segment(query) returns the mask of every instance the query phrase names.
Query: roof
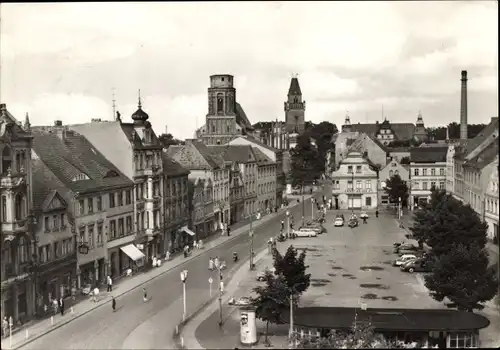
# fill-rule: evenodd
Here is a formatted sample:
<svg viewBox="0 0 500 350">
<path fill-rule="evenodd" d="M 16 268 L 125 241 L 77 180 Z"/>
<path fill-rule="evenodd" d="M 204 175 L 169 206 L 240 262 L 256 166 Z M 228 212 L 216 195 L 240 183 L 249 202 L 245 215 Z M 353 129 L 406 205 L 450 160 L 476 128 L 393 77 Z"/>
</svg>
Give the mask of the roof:
<svg viewBox="0 0 500 350">
<path fill-rule="evenodd" d="M 475 157 L 469 161 L 467 161 L 462 165 L 467 166 L 471 166 L 476 168 L 481 169 L 495 160 L 498 155 L 499 147 L 498 142 L 493 142 Z"/>
<path fill-rule="evenodd" d="M 410 157 L 411 163 L 425 163 L 442 162 L 446 162 L 446 156 L 448 149 L 447 145 L 444 147 L 415 147 L 410 150 Z"/>
<path fill-rule="evenodd" d="M 253 129 L 253 127 L 240 104 L 236 102 L 236 122 L 242 127 L 248 129 Z"/>
<path fill-rule="evenodd" d="M 477 135 L 474 138 L 467 141 L 466 150 L 466 154 L 470 153 L 483 143 L 486 139 L 492 135 L 495 131 L 498 132 L 499 125 L 498 124 L 498 117 L 492 117 L 490 123 Z"/>
<path fill-rule="evenodd" d="M 176 151 L 174 155 L 171 155 L 167 148 L 167 153 L 170 157 L 174 159 L 185 168 L 189 170 L 211 170 L 220 168 L 223 163 L 218 159 L 213 156 L 211 151 L 206 145 L 201 142 L 197 140 L 186 140 L 185 145 L 180 146 L 182 150 Z M 201 158 L 194 156 L 188 149 L 192 147 L 197 151 Z"/>
<path fill-rule="evenodd" d="M 387 152 L 388 150 L 388 149 L 380 140 L 379 142 L 378 138 L 374 136 L 376 135 L 368 135 L 369 138 L 378 146 L 384 151 Z"/>
<path fill-rule="evenodd" d="M 298 80 L 298 78 L 297 77 L 293 77 L 291 80 L 289 89 L 288 94 L 289 95 L 302 95 L 302 94 Z"/>
<path fill-rule="evenodd" d="M 172 177 L 184 175 L 189 175 L 190 171 L 174 160 L 165 153 L 164 152 L 162 153 L 163 169 L 164 173 L 168 176 Z"/>
<path fill-rule="evenodd" d="M 207 146 L 213 156 L 222 158 L 224 162 L 231 162 L 246 163 L 250 161 L 256 161 L 255 156 L 250 145 L 216 145 L 212 146 Z"/>
<path fill-rule="evenodd" d="M 305 307 L 294 310 L 294 325 L 316 328 L 350 329 L 355 321 L 370 321 L 374 327 L 376 331 L 455 331 L 486 328 L 491 322 L 485 317 L 476 313 L 446 309 L 379 309 L 369 308 L 365 310 L 345 307 Z M 283 321 L 287 323 L 290 315 L 284 312 L 283 316 Z"/>
<path fill-rule="evenodd" d="M 260 165 L 270 164 L 274 164 L 274 162 L 268 157 L 259 149 L 255 147 L 253 148 L 252 149 L 254 154 L 257 162 Z"/>
<path fill-rule="evenodd" d="M 400 153 L 406 152 L 410 152 L 411 148 L 412 147 L 390 147 L 389 150 L 389 152 Z"/>
<path fill-rule="evenodd" d="M 62 182 L 64 186 L 70 189 L 74 192 L 93 192 L 102 189 L 121 188 L 119 187 L 133 186 L 133 182 L 129 179 L 116 167 L 109 161 L 83 136 L 73 131 L 69 130 L 65 130 L 64 140 L 55 132 L 46 131 L 39 128 L 33 128 L 32 133 L 34 137 L 33 142 L 33 149 L 36 154 L 57 178 Z M 83 176 L 89 179 L 84 179 L 74 180 Z"/>
<path fill-rule="evenodd" d="M 0 139 L 2 139 L 7 132 L 11 132 L 19 138 L 29 138 L 31 137 L 30 133 L 23 128 L 21 124 L 7 109 L 6 104 L 1 103 L 0 106 Z"/>
<path fill-rule="evenodd" d="M 67 202 L 68 200 L 68 190 L 64 185 L 44 163 L 39 159 L 31 159 L 32 177 L 33 206 L 34 211 L 41 210 L 47 198 L 54 196 L 57 191 Z"/>
<path fill-rule="evenodd" d="M 409 140 L 413 138 L 415 127 L 414 123 L 389 123 L 390 127 L 393 131 L 395 135 L 398 140 Z M 360 132 L 365 133 L 371 136 L 376 135 L 381 125 L 380 123 L 363 124 L 360 123 L 351 125 L 351 130 Z"/>
<path fill-rule="evenodd" d="M 183 146 L 181 145 L 170 145 L 166 150 L 167 155 L 171 157 L 173 157 L 178 151 L 182 149 Z"/>
<path fill-rule="evenodd" d="M 273 147 L 269 146 L 255 138 L 251 136 L 247 135 L 240 135 L 237 137 L 241 137 L 255 144 L 265 148 L 276 153 L 280 151 L 279 150 Z"/>
</svg>

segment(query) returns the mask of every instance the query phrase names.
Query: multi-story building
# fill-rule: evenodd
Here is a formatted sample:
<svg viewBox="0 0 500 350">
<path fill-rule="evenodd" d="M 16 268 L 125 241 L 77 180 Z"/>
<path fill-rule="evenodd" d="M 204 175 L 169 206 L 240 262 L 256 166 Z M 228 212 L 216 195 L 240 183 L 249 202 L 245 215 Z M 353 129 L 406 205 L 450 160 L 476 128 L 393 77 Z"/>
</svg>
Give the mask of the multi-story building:
<svg viewBox="0 0 500 350">
<path fill-rule="evenodd" d="M 254 130 L 240 104 L 236 102 L 236 90 L 234 87 L 234 78 L 232 75 L 224 74 L 222 75 L 214 75 L 210 76 L 210 86 L 208 89 L 208 112 L 206 116 L 206 124 L 196 131 L 197 138 L 207 145 L 222 145 L 227 143 L 234 138 L 240 135 L 252 134 Z"/>
<path fill-rule="evenodd" d="M 492 170 L 489 176 L 485 182 L 484 216 L 485 221 L 488 223 L 488 238 L 496 244 L 500 244 L 499 239 L 498 231 L 499 221 L 499 188 L 498 165 L 498 155 L 496 160 L 491 163 Z"/>
<path fill-rule="evenodd" d="M 209 150 L 214 158 L 218 158 L 225 162 L 226 168 L 231 168 L 234 163 L 239 166 L 244 188 L 243 194 L 244 204 L 243 216 L 246 217 L 256 213 L 258 209 L 257 204 L 257 171 L 258 173 L 257 160 L 251 146 L 247 145 L 224 145 L 222 146 L 210 146 Z"/>
<path fill-rule="evenodd" d="M 354 138 L 348 139 L 338 145 L 338 154 L 336 154 L 336 158 L 339 162 L 346 157 L 349 152 L 358 152 L 360 153 L 369 159 L 381 169 L 386 165 L 389 159 L 388 156 L 388 149 L 378 139 L 364 133 L 360 133 Z M 337 152 L 337 144 L 335 148 Z"/>
<path fill-rule="evenodd" d="M 230 166 L 230 188 L 231 224 L 244 220 L 245 207 L 244 186 L 244 182 L 240 166 L 238 162 L 233 162 Z"/>
<path fill-rule="evenodd" d="M 33 315 L 35 294 L 33 276 L 29 267 L 32 262 L 31 252 L 36 241 L 32 208 L 32 177 L 30 164 L 32 140 L 28 116 L 23 127 L 7 109 L 3 102 L 0 106 L 0 153 L 2 157 L 0 168 L 0 183 L 1 215 L 0 219 L 1 241 L 1 317 L 12 317 L 15 324 L 20 320 L 24 320 Z"/>
<path fill-rule="evenodd" d="M 340 163 L 338 170 L 334 171 L 331 176 L 333 184 L 332 194 L 334 197 L 336 207 L 340 209 L 372 209 L 377 208 L 378 204 L 377 186 L 378 180 L 378 170 L 374 164 L 368 159 L 363 157 L 361 153 L 357 152 L 350 152 Z"/>
<path fill-rule="evenodd" d="M 188 179 L 189 171 L 173 160 L 165 153 L 163 153 L 163 168 L 164 172 L 163 185 L 164 193 L 163 197 L 164 201 L 163 205 L 165 218 L 164 217 L 165 226 L 164 239 L 167 251 L 174 251 L 180 249 L 196 237 L 195 231 L 189 229 L 190 221 L 191 217 L 189 209 L 189 200 L 188 196 L 189 192 Z"/>
<path fill-rule="evenodd" d="M 134 212 L 132 197 L 133 191 L 133 182 L 101 154 L 85 137 L 63 126 L 58 120 L 53 127 L 38 127 L 32 129 L 33 139 L 33 158 L 39 160 L 65 186 L 58 192 L 69 206 L 67 217 L 68 223 L 73 226 L 77 236 L 78 260 L 76 283 L 72 282 L 78 289 L 87 285 L 98 285 L 105 280 L 106 275 L 116 276 L 133 263 L 129 259 L 138 260 L 144 256 L 136 249 L 138 254 L 131 256 L 126 252 L 133 247 L 134 232 L 132 224 Z M 50 245 L 38 248 L 42 256 L 50 257 L 54 248 Z M 121 256 L 119 251 L 123 251 L 125 255 Z"/>
<path fill-rule="evenodd" d="M 276 120 L 275 122 L 259 122 L 253 125 L 255 129 L 254 137 L 264 144 L 271 147 L 281 150 L 286 150 L 290 149 L 290 144 L 289 140 L 290 134 L 287 130 L 286 122 Z"/>
<path fill-rule="evenodd" d="M 276 164 L 276 185 L 275 189 L 276 193 L 276 205 L 280 208 L 283 204 L 283 199 L 286 187 L 286 169 L 284 159 L 284 155 L 283 151 L 266 145 L 252 137 L 246 136 L 241 136 L 234 139 L 228 144 L 233 145 L 249 145 L 253 148 L 259 149 L 263 153 L 269 158 Z"/>
<path fill-rule="evenodd" d="M 36 219 L 34 227 L 36 231 L 37 267 L 34 271 L 36 302 L 35 306 L 38 314 L 43 314 L 44 305 L 50 305 L 52 300 L 70 296 L 72 288 L 76 286 L 77 276 L 76 272 L 77 266 L 77 240 L 75 227 L 72 218 L 71 202 L 68 189 L 40 159 L 32 159 L 31 164 L 33 179 L 33 212 Z"/>
<path fill-rule="evenodd" d="M 256 158 L 258 167 L 257 188 L 257 196 L 258 210 L 263 214 L 268 211 L 272 212 L 276 205 L 276 164 L 259 149 L 257 148 L 253 148 L 253 152 Z"/>
<path fill-rule="evenodd" d="M 189 189 L 191 220 L 191 224 L 198 239 L 202 239 L 208 237 L 214 229 L 214 212 L 212 196 L 213 194 L 212 184 L 210 178 L 205 179 L 197 178 L 195 179 L 189 179 L 188 185 Z"/>
<path fill-rule="evenodd" d="M 430 148 L 422 147 L 416 147 L 411 150 L 410 177 L 411 181 L 410 190 L 410 200 L 409 204 L 411 208 L 417 207 L 420 203 L 424 203 L 428 201 L 430 197 L 432 188 L 441 189 L 445 190 L 446 176 L 446 157 L 448 149 L 447 147 L 434 147 Z"/>
<path fill-rule="evenodd" d="M 211 180 L 213 192 L 212 196 L 214 212 L 214 224 L 213 231 L 220 230 L 224 223 L 230 223 L 230 183 L 229 179 L 230 169 L 220 157 L 214 156 L 207 146 L 201 142 L 196 140 L 186 140 L 184 145 L 170 146 L 167 150 L 167 154 L 184 168 L 190 171 L 189 178 L 195 180 L 198 178 Z"/>
<path fill-rule="evenodd" d="M 379 171 L 379 183 L 378 187 L 379 191 L 379 204 L 390 204 L 390 199 L 388 195 L 384 190 L 386 186 L 387 180 L 391 178 L 396 175 L 399 175 L 402 181 L 406 182 L 409 188 L 409 181 L 410 177 L 409 170 L 409 165 L 407 166 L 401 164 L 395 159 L 393 159 L 384 167 Z"/>
<path fill-rule="evenodd" d="M 131 115 L 132 123 L 122 122 L 119 111 L 115 121 L 103 121 L 96 119 L 89 123 L 69 126 L 70 129 L 75 131 L 82 135 L 129 179 L 134 182 L 133 204 L 134 208 L 134 218 L 135 246 L 140 248 L 149 261 L 153 256 L 161 255 L 165 251 L 163 212 L 162 204 L 164 200 L 162 157 L 162 145 L 148 120 L 149 116 L 142 108 L 141 101 L 139 97 L 138 109 Z M 111 136 L 114 142 L 109 142 Z"/>
</svg>

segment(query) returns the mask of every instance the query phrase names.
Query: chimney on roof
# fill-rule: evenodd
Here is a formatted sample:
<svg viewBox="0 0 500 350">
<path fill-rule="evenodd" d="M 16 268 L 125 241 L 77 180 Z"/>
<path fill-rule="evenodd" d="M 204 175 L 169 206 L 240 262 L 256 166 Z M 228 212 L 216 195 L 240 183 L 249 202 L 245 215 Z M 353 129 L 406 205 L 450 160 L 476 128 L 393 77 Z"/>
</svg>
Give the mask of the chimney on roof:
<svg viewBox="0 0 500 350">
<path fill-rule="evenodd" d="M 468 137 L 467 122 L 467 71 L 463 70 L 461 73 L 461 93 L 460 116 L 460 139 L 462 142 L 466 142 Z"/>
<path fill-rule="evenodd" d="M 5 103 L 1 103 L 0 106 L 0 110 L 6 110 L 6 104 Z"/>
<path fill-rule="evenodd" d="M 62 125 L 62 121 L 60 120 L 55 120 L 54 122 L 54 126 L 57 127 L 61 127 Z"/>
<path fill-rule="evenodd" d="M 66 135 L 66 128 L 63 124 L 61 120 L 55 120 L 54 122 L 54 126 L 53 130 L 59 138 L 63 141 L 65 141 Z"/>
</svg>

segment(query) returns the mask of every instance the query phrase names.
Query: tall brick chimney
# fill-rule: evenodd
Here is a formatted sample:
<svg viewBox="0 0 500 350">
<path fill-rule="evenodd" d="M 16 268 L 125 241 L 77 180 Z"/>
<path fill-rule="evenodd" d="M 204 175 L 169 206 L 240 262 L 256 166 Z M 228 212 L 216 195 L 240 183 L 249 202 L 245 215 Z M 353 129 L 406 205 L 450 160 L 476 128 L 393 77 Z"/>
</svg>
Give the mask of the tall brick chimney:
<svg viewBox="0 0 500 350">
<path fill-rule="evenodd" d="M 460 139 L 462 142 L 466 142 L 468 138 L 467 123 L 467 71 L 463 70 L 461 73 L 461 94 L 460 117 Z"/>
</svg>

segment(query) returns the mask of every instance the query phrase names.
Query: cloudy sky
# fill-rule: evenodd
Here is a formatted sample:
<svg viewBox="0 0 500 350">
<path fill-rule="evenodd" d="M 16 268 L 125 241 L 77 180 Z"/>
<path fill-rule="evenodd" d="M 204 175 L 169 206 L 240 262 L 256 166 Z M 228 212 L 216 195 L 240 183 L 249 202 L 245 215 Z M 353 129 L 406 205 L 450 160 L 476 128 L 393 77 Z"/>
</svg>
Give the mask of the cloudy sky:
<svg viewBox="0 0 500 350">
<path fill-rule="evenodd" d="M 413 2 L 279 2 L 95 3 L 1 4 L 0 40 L 1 60 L 0 99 L 19 120 L 29 113 L 33 125 L 52 124 L 57 118 L 66 123 L 84 122 L 94 118 L 112 119 L 112 90 L 115 89 L 116 104 L 124 119 L 128 120 L 137 107 L 137 90 L 141 89 L 143 104 L 157 132 L 167 130 L 180 138 L 191 137 L 196 126 L 202 126 L 207 110 L 207 91 L 210 74 L 225 73 L 234 74 L 238 100 L 252 122 L 284 119 L 283 105 L 292 73 L 297 73 L 307 105 L 306 119 L 318 122 L 325 120 L 341 125 L 348 110 L 352 122 L 374 122 L 382 118 L 382 107 L 388 120 L 395 122 L 414 122 L 420 109 L 428 126 L 458 121 L 460 97 L 460 70 L 469 70 L 469 122 L 486 122 L 498 113 L 498 6 L 496 1 Z"/>
</svg>

